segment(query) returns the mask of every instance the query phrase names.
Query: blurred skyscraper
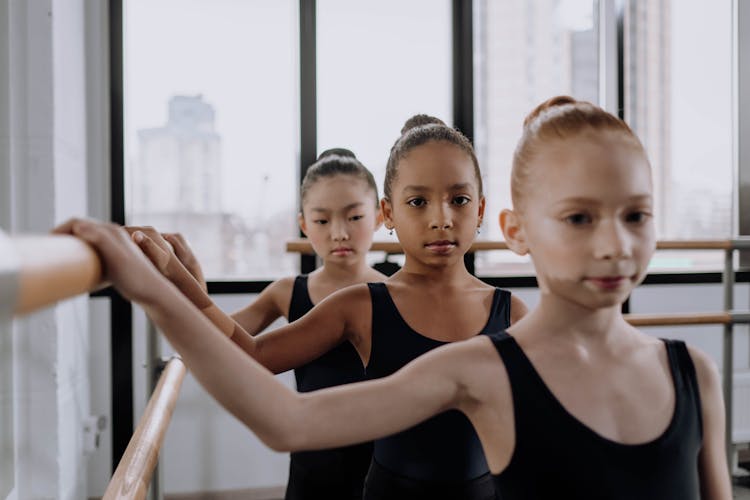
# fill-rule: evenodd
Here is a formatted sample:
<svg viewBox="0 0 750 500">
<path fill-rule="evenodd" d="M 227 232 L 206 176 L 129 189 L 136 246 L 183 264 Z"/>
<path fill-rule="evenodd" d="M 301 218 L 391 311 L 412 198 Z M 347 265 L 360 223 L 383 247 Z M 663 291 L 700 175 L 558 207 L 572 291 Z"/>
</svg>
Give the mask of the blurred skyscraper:
<svg viewBox="0 0 750 500">
<path fill-rule="evenodd" d="M 577 2 L 577 7 L 572 13 L 561 0 L 476 0 L 475 5 L 475 143 L 488 193 L 488 213 L 496 214 L 503 208 L 510 206 L 510 175 L 513 153 L 522 131 L 522 122 L 531 109 L 542 101 L 556 95 L 565 94 L 593 102 L 598 102 L 598 59 L 597 38 L 594 21 L 593 2 Z M 507 258 L 509 254 L 494 254 L 478 254 L 478 265 L 491 273 L 493 258 Z M 488 223 L 482 233 L 484 239 L 502 239 L 498 224 Z"/>
<path fill-rule="evenodd" d="M 133 170 L 136 184 L 132 193 L 132 212 L 137 213 L 162 213 L 167 212 L 198 213 L 221 212 L 221 140 L 214 127 L 215 112 L 212 106 L 203 100 L 202 96 L 173 96 L 169 102 L 167 123 L 162 127 L 138 130 L 139 159 Z"/>
<path fill-rule="evenodd" d="M 132 165 L 130 198 L 128 206 L 128 223 L 139 225 L 149 225 L 165 232 L 179 232 L 187 237 L 206 274 L 213 277 L 228 275 L 236 272 L 245 265 L 244 252 L 249 236 L 243 223 L 237 216 L 223 212 L 221 205 L 221 139 L 214 127 L 215 112 L 212 106 L 198 96 L 174 96 L 169 100 L 167 123 L 162 127 L 138 130 L 138 160 Z"/>
</svg>

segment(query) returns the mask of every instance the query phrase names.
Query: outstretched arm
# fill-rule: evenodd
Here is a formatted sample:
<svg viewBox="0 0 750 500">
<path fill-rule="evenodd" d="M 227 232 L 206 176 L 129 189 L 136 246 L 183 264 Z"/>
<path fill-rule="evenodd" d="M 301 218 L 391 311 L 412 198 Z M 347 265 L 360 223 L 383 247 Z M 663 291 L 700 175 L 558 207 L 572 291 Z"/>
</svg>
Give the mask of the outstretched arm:
<svg viewBox="0 0 750 500">
<path fill-rule="evenodd" d="M 368 440 L 404 429 L 443 410 L 457 405 L 463 393 L 460 377 L 461 367 L 472 364 L 457 362 L 451 346 L 435 350 L 392 376 L 373 382 L 361 383 L 308 394 L 297 394 L 279 382 L 270 373 L 226 339 L 179 291 L 156 270 L 119 226 L 75 219 L 59 227 L 56 231 L 71 233 L 84 239 L 96 248 L 102 259 L 106 276 L 126 298 L 138 302 L 164 333 L 195 376 L 213 397 L 250 428 L 268 445 L 275 449 L 310 449 L 331 447 Z"/>
</svg>

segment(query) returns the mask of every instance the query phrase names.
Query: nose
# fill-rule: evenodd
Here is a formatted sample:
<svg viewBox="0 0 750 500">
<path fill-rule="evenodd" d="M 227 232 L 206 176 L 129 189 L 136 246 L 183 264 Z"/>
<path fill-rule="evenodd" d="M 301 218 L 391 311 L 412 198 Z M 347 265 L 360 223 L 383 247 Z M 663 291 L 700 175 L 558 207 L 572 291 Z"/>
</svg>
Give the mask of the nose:
<svg viewBox="0 0 750 500">
<path fill-rule="evenodd" d="M 630 256 L 632 248 L 630 235 L 627 229 L 618 221 L 602 221 L 596 229 L 595 240 L 595 256 L 600 259 L 620 259 Z"/>
<path fill-rule="evenodd" d="M 430 229 L 443 230 L 453 228 L 452 214 L 449 206 L 445 203 L 439 203 L 434 206 L 431 214 Z"/>
<path fill-rule="evenodd" d="M 331 231 L 331 236 L 332 240 L 337 242 L 344 241 L 349 239 L 347 224 L 341 220 L 334 219 L 330 221 Z"/>
</svg>

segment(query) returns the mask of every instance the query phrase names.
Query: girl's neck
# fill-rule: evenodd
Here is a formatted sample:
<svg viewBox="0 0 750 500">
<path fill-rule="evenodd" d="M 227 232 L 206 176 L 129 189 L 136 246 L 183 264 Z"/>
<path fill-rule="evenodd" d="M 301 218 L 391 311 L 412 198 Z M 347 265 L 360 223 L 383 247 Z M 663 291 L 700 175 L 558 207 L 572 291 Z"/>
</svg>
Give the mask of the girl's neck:
<svg viewBox="0 0 750 500">
<path fill-rule="evenodd" d="M 413 285 L 449 287 L 453 286 L 460 287 L 465 286 L 469 283 L 473 283 L 479 280 L 469 273 L 462 260 L 455 265 L 437 266 L 426 266 L 412 263 L 407 255 L 403 268 L 394 274 L 393 278 Z"/>
<path fill-rule="evenodd" d="M 539 304 L 519 325 L 523 327 L 520 334 L 537 337 L 546 337 L 550 340 L 568 342 L 573 344 L 604 345 L 615 345 L 626 339 L 627 333 L 633 330 L 626 322 L 621 312 L 621 304 L 599 308 L 590 308 L 561 297 L 546 293 L 542 293 Z"/>
<path fill-rule="evenodd" d="M 363 258 L 362 260 L 353 265 L 348 265 L 326 262 L 319 268 L 312 273 L 318 278 L 328 282 L 341 284 L 345 285 L 350 284 L 366 282 L 375 271 L 371 268 Z"/>
</svg>

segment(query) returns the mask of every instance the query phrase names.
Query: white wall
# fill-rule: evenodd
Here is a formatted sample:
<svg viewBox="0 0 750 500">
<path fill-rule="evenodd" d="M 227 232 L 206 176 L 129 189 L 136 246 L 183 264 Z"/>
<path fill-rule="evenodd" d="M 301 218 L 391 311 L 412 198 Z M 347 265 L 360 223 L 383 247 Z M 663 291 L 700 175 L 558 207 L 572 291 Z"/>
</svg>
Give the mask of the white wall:
<svg viewBox="0 0 750 500">
<path fill-rule="evenodd" d="M 9 237 L 0 229 L 0 498 L 7 498 L 15 488 L 15 450 L 13 405 L 13 353 L 11 312 L 17 291 L 17 259 L 12 249 Z"/>
<path fill-rule="evenodd" d="M 10 233 L 45 232 L 68 217 L 85 215 L 87 211 L 87 180 L 86 81 L 84 43 L 84 0 L 35 0 L 31 2 L 2 0 L 0 6 L 0 152 L 0 225 Z M 86 472 L 83 448 L 83 419 L 89 415 L 89 373 L 88 369 L 89 339 L 88 300 L 85 295 L 14 322 L 12 328 L 13 397 L 15 462 L 13 499 L 42 498 L 77 499 L 86 497 Z"/>
</svg>

